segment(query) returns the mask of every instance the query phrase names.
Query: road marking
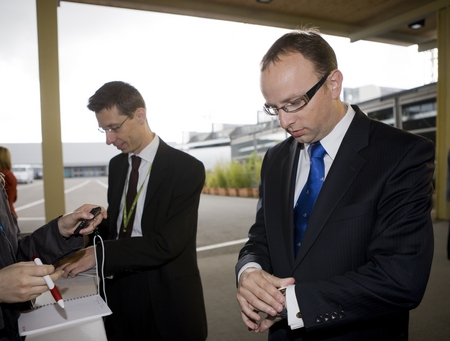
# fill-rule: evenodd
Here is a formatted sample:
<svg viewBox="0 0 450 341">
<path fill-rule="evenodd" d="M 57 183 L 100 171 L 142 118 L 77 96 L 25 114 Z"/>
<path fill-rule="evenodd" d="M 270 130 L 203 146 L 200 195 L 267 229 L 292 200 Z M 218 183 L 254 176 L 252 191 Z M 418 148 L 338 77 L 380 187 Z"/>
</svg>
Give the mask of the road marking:
<svg viewBox="0 0 450 341">
<path fill-rule="evenodd" d="M 43 203 L 46 201 L 43 199 L 41 199 L 30 203 L 29 204 L 14 208 L 16 212 L 26 209 L 30 207 L 35 206 L 39 204 Z"/>
<path fill-rule="evenodd" d="M 234 245 L 244 243 L 249 239 L 247 238 L 242 239 L 221 243 L 204 246 L 197 248 L 197 252 L 200 252 L 220 248 Z M 44 198 L 31 203 L 15 208 L 16 211 L 20 211 L 30 207 L 38 205 L 45 202 Z M 82 183 L 72 187 L 64 191 L 66 194 L 76 190 L 85 186 L 91 181 L 87 180 Z M 18 221 L 43 221 L 46 219 L 43 217 L 19 217 Z M 108 185 L 103 182 L 99 180 L 95 181 L 104 188 L 108 188 Z"/>
<path fill-rule="evenodd" d="M 197 252 L 199 252 L 214 249 L 229 246 L 238 244 L 246 242 L 249 239 L 247 238 L 243 238 L 245 239 L 241 239 L 233 241 L 232 241 L 216 244 L 200 247 L 197 248 Z"/>
<path fill-rule="evenodd" d="M 15 209 L 16 212 L 19 211 L 38 205 L 44 203 L 45 201 L 44 199 L 40 199 L 40 200 L 35 201 L 28 204 L 17 207 Z M 65 194 L 69 193 L 82 187 L 86 186 L 90 181 L 91 180 L 87 180 L 82 183 L 72 187 L 64 191 Z"/>
<path fill-rule="evenodd" d="M 209 245 L 197 248 L 197 252 L 205 251 L 219 248 L 238 244 L 244 243 L 249 240 L 247 239 L 249 238 L 243 238 L 245 239 L 240 239 L 238 240 L 221 243 Z M 43 221 L 46 219 L 43 217 L 25 217 L 23 218 L 19 217 L 19 222 L 22 221 L 34 221 L 32 220 L 39 221 Z"/>
<path fill-rule="evenodd" d="M 85 181 L 81 183 L 80 184 L 70 188 L 64 191 L 65 194 L 69 193 L 82 187 L 86 186 L 90 181 L 91 180 L 86 180 L 88 181 Z"/>
<path fill-rule="evenodd" d="M 108 185 L 105 183 L 99 180 L 96 180 L 97 183 L 105 188 L 108 188 Z"/>
</svg>

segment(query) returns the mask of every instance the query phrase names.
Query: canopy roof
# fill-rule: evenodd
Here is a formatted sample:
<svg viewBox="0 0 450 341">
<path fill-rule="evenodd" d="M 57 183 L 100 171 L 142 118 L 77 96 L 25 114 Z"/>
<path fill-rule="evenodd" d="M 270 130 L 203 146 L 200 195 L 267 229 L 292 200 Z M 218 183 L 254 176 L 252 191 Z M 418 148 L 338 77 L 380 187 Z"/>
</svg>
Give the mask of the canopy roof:
<svg viewBox="0 0 450 341">
<path fill-rule="evenodd" d="M 144 10 L 225 20 L 293 29 L 307 24 L 317 26 L 322 33 L 350 38 L 351 41 L 364 40 L 376 41 L 405 46 L 417 44 L 420 51 L 436 47 L 437 32 L 436 27 L 436 12 L 440 9 L 450 5 L 450 0 L 369 0 L 321 0 L 317 1 L 307 0 L 273 0 L 269 3 L 261 3 L 268 0 L 65 0 L 71 2 Z M 426 21 L 421 29 L 411 29 L 408 25 L 422 20 Z"/>
</svg>

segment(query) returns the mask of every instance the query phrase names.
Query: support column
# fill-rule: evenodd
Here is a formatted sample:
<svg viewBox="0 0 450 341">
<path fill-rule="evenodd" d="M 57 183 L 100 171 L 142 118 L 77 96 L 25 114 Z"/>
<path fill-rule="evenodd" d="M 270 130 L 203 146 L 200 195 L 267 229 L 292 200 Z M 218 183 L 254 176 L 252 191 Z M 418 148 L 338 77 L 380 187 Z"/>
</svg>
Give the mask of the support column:
<svg viewBox="0 0 450 341">
<path fill-rule="evenodd" d="M 62 151 L 60 110 L 59 77 L 58 48 L 57 21 L 57 14 L 58 0 L 36 0 L 38 44 L 40 91 L 42 136 L 43 177 L 46 221 L 60 215 L 65 213 L 64 174 Z"/>
<path fill-rule="evenodd" d="M 437 11 L 438 71 L 437 98 L 436 160 L 436 219 L 450 220 L 450 204 L 446 202 L 447 170 L 447 157 L 450 146 L 450 6 Z"/>
</svg>

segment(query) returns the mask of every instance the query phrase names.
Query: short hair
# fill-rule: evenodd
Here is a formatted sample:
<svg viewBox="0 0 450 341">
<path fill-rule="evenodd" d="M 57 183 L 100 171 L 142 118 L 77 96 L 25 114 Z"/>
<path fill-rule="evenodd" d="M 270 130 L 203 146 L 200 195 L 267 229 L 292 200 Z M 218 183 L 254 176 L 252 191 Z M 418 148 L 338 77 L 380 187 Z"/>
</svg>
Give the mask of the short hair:
<svg viewBox="0 0 450 341">
<path fill-rule="evenodd" d="M 0 170 L 7 169 L 7 170 L 11 170 L 12 166 L 11 161 L 11 155 L 9 149 L 8 149 L 5 147 L 0 146 Z"/>
<path fill-rule="evenodd" d="M 145 108 L 145 102 L 138 90 L 129 84 L 121 81 L 113 81 L 105 84 L 95 92 L 95 94 L 89 98 L 88 109 L 97 113 L 104 109 L 111 109 L 115 106 L 122 115 L 132 116 L 135 111 L 140 107 Z"/>
<path fill-rule="evenodd" d="M 275 63 L 280 61 L 280 56 L 287 55 L 293 53 L 299 53 L 313 64 L 314 71 L 319 78 L 325 75 L 338 67 L 335 53 L 331 46 L 324 39 L 317 28 L 311 27 L 294 31 L 286 34 L 281 37 L 272 45 L 264 56 L 261 62 L 261 73 L 268 67 L 270 63 Z"/>
</svg>

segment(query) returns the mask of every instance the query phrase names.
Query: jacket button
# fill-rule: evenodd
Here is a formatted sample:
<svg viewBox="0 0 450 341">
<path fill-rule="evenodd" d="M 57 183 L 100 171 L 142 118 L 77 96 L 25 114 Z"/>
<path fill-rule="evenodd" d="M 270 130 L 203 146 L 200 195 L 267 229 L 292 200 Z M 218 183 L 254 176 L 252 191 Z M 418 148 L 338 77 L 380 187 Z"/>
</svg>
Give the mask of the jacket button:
<svg viewBox="0 0 450 341">
<path fill-rule="evenodd" d="M 329 321 L 330 317 L 331 316 L 327 313 L 326 312 L 324 316 L 324 320 L 325 322 Z"/>
<path fill-rule="evenodd" d="M 317 316 L 316 319 L 316 323 L 320 323 L 323 322 L 323 317 L 321 316 Z"/>
<path fill-rule="evenodd" d="M 338 315 L 338 313 L 337 312 L 333 312 L 331 315 L 331 319 L 333 320 L 337 319 Z"/>
<path fill-rule="evenodd" d="M 339 318 L 341 319 L 345 317 L 345 315 L 344 311 L 340 311 L 339 314 Z"/>
</svg>

